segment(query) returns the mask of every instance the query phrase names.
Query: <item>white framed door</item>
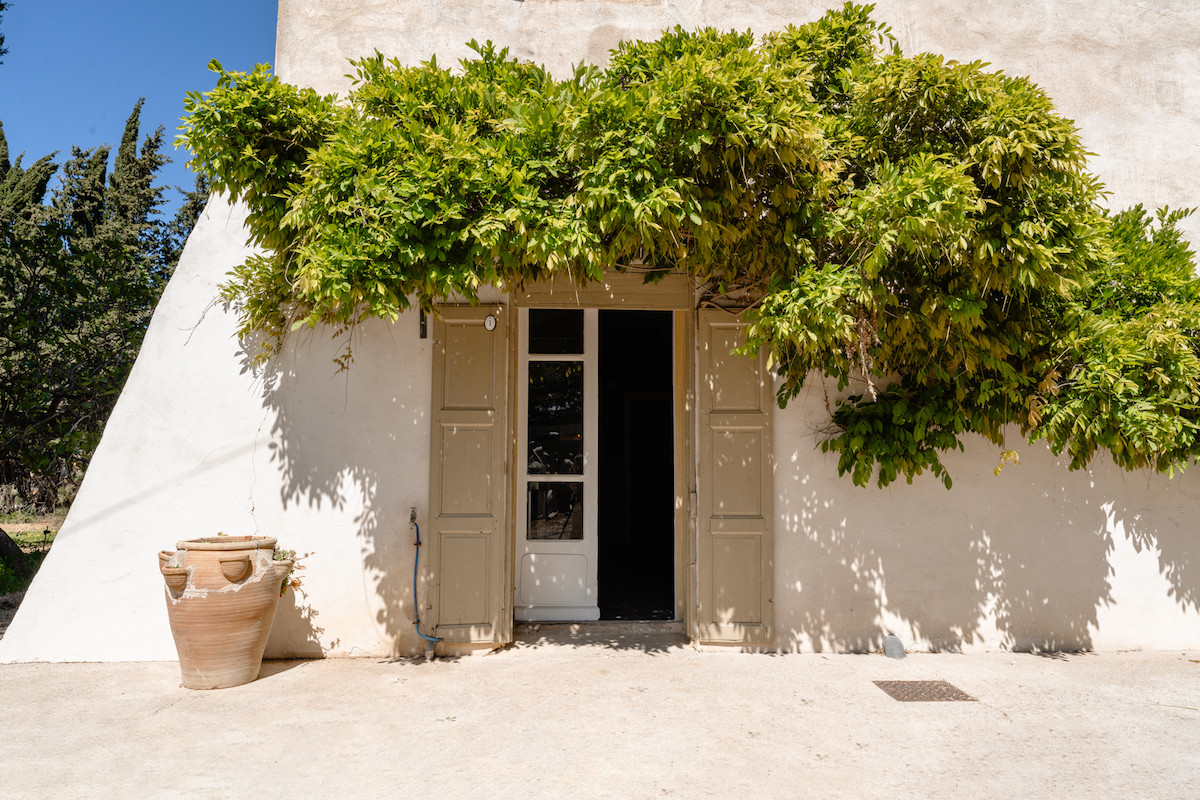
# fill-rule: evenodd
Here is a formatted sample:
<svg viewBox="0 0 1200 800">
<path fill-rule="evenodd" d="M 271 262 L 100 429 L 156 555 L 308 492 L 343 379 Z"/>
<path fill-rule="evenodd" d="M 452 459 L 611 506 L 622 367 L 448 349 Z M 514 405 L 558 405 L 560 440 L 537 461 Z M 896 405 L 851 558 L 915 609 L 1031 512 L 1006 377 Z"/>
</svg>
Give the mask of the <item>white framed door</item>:
<svg viewBox="0 0 1200 800">
<path fill-rule="evenodd" d="M 519 621 L 598 621 L 597 554 L 598 316 L 597 309 L 520 309 L 519 326 L 517 437 L 517 463 L 514 470 L 519 485 L 516 512 L 516 572 L 514 584 L 514 616 Z"/>
</svg>

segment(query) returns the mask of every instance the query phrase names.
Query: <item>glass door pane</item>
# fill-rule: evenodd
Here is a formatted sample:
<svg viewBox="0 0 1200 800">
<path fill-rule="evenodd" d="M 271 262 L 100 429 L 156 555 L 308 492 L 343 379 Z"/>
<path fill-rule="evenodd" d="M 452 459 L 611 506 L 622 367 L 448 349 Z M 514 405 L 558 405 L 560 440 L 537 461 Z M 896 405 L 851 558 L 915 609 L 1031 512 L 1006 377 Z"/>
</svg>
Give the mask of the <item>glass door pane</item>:
<svg viewBox="0 0 1200 800">
<path fill-rule="evenodd" d="M 528 365 L 527 418 L 528 462 L 527 469 L 530 474 L 583 474 L 584 418 L 584 361 L 530 361 Z"/>
</svg>

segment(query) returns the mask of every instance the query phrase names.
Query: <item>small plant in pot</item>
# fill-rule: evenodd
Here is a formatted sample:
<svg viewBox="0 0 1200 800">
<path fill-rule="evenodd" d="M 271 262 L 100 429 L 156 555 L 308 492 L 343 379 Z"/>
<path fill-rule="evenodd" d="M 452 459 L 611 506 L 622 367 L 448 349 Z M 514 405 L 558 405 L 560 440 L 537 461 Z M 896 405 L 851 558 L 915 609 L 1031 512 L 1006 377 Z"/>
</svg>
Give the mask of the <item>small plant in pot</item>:
<svg viewBox="0 0 1200 800">
<path fill-rule="evenodd" d="M 299 580 L 293 577 L 297 557 L 294 551 L 277 550 L 275 538 L 256 536 L 229 536 L 221 535 L 177 542 L 175 551 L 159 552 L 160 570 L 164 578 L 168 615 L 180 662 L 183 686 L 194 689 L 228 688 L 256 680 L 278 602 L 285 590 L 299 586 Z"/>
</svg>

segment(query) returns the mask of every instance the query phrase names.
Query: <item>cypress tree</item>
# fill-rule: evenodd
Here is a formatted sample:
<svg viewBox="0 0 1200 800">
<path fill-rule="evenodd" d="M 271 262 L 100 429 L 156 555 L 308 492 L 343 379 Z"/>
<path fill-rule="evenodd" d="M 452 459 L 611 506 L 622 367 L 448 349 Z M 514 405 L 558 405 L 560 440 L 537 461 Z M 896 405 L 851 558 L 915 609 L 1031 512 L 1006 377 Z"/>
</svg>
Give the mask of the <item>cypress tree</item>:
<svg viewBox="0 0 1200 800">
<path fill-rule="evenodd" d="M 10 163 L 7 144 L 0 125 L 0 382 L 6 389 L 0 396 L 0 512 L 20 507 L 45 511 L 69 499 L 95 447 L 139 349 L 154 308 L 208 195 L 202 178 L 170 221 L 159 216 L 164 188 L 153 183 L 158 172 L 169 160 L 162 152 L 164 136 L 161 126 L 138 147 L 141 99 L 128 118 L 111 173 L 106 169 L 111 150 L 107 145 L 85 150 L 75 146 L 60 171 L 52 153 L 24 169 L 21 157 Z M 47 190 L 56 174 L 60 179 L 48 203 Z"/>
</svg>

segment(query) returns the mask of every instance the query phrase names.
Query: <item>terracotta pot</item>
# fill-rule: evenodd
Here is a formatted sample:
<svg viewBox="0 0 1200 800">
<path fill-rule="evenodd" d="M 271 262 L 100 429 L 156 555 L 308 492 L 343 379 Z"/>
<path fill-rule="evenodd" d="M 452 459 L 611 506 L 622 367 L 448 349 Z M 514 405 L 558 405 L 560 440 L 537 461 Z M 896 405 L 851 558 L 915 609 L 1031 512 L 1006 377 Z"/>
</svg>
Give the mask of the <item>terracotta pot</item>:
<svg viewBox="0 0 1200 800">
<path fill-rule="evenodd" d="M 183 686 L 194 689 L 228 688 L 256 680 L 284 580 L 293 566 L 291 560 L 273 561 L 276 539 L 267 537 L 221 537 L 177 542 L 177 552 L 159 552 L 160 570 L 164 576 L 169 620 L 179 656 Z"/>
</svg>

